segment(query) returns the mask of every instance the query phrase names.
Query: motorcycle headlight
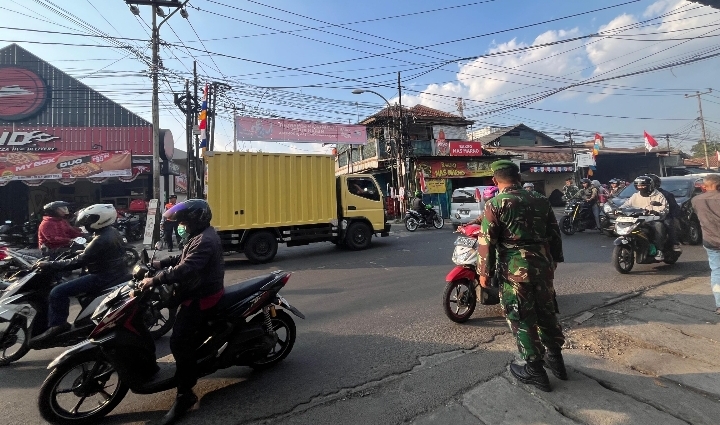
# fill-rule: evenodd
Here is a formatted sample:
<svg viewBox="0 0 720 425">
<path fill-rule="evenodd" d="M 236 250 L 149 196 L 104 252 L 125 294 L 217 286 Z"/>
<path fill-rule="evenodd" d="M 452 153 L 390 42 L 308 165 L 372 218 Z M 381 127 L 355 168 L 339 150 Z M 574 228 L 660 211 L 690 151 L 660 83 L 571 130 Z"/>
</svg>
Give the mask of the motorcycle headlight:
<svg viewBox="0 0 720 425">
<path fill-rule="evenodd" d="M 631 233 L 635 228 L 637 228 L 638 224 L 624 225 L 617 225 L 616 223 L 616 227 L 615 232 L 619 235 L 627 235 Z"/>
<path fill-rule="evenodd" d="M 614 211 L 609 203 L 606 203 L 603 208 L 603 211 L 608 214 L 610 214 Z"/>
</svg>

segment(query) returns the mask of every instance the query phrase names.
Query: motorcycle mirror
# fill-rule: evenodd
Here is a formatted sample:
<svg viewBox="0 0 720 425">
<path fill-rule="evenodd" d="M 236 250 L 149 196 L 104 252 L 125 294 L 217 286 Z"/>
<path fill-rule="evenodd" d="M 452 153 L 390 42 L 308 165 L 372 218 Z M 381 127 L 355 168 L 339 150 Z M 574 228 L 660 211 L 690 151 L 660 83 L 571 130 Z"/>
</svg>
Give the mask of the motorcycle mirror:
<svg viewBox="0 0 720 425">
<path fill-rule="evenodd" d="M 150 263 L 150 259 L 149 257 L 146 249 L 143 249 L 140 254 L 141 255 L 141 259 L 143 264 L 147 264 Z"/>
<path fill-rule="evenodd" d="M 85 238 L 81 237 L 76 237 L 78 238 L 73 239 L 73 242 L 79 245 L 85 245 L 87 241 Z"/>
</svg>

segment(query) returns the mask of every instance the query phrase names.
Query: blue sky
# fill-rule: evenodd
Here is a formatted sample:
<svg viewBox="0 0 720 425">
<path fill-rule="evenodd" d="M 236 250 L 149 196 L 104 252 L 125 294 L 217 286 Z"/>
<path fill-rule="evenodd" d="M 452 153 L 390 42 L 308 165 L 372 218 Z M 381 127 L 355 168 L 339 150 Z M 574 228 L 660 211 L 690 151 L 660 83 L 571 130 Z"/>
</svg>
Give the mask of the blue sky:
<svg viewBox="0 0 720 425">
<path fill-rule="evenodd" d="M 361 2 L 305 0 L 191 0 L 188 21 L 176 14 L 161 28 L 163 69 L 161 126 L 173 130 L 178 148 L 184 145 L 183 119 L 170 101 L 172 91 L 181 91 L 196 58 L 202 81 L 225 81 L 233 87 L 222 100 L 225 105 L 235 104 L 246 115 L 272 115 L 329 122 L 354 122 L 382 107 L 382 100 L 371 94 L 351 95 L 354 86 L 376 90 L 393 102 L 397 100 L 397 71 L 401 72 L 404 105 L 418 103 L 455 113 L 457 96 L 464 99 L 466 116 L 476 121 L 476 127 L 524 123 L 562 139 L 561 134 L 570 130 L 579 134 L 575 140 L 587 140 L 595 131 L 605 135 L 609 146 L 639 146 L 644 129 L 658 137 L 670 132 L 672 144 L 688 146 L 701 137 L 696 100 L 683 95 L 713 88 L 713 94 L 702 98 L 708 132 L 720 134 L 720 56 L 681 66 L 679 62 L 720 52 L 720 11 L 681 0 L 601 1 L 536 0 L 366 1 Z M 150 82 L 145 64 L 122 45 L 149 57 L 150 8 L 142 5 L 140 19 L 132 15 L 122 0 L 7 0 L 0 4 L 0 47 L 13 41 L 150 120 Z M 325 152 L 328 148 L 313 144 L 239 143 L 242 148 L 269 151 Z M 219 148 L 231 147 L 231 111 L 224 107 L 216 130 Z M 123 39 L 110 41 L 89 34 L 100 32 Z M 648 68 L 673 65 L 647 74 Z M 47 30 L 81 35 L 51 34 Z M 612 78 L 637 71 L 635 76 Z M 592 80 L 614 78 L 595 84 Z"/>
</svg>

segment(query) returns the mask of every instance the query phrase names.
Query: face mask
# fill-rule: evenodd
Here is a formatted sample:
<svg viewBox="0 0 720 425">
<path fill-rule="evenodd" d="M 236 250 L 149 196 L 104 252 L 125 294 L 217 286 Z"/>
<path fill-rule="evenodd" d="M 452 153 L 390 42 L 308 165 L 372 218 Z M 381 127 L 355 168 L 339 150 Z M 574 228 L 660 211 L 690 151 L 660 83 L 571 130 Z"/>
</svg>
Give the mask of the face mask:
<svg viewBox="0 0 720 425">
<path fill-rule="evenodd" d="M 177 231 L 179 236 L 184 239 L 187 235 L 186 226 L 181 224 L 179 225 L 178 226 Z"/>
</svg>

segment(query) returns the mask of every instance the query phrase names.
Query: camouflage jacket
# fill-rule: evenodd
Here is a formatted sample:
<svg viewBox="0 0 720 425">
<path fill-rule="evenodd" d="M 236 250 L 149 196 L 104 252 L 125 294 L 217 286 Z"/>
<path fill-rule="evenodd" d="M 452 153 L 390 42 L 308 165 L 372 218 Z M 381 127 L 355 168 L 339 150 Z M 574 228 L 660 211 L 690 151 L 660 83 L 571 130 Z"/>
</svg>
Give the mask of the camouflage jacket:
<svg viewBox="0 0 720 425">
<path fill-rule="evenodd" d="M 486 203 L 479 239 L 478 273 L 482 276 L 493 277 L 497 266 L 503 279 L 516 283 L 522 283 L 534 281 L 550 280 L 554 278 L 554 263 L 564 261 L 559 227 L 553 211 L 547 198 L 515 187 L 511 187 L 504 190 Z"/>
<path fill-rule="evenodd" d="M 577 186 L 573 185 L 569 185 L 571 186 L 564 186 L 563 189 L 563 198 L 566 200 L 570 200 L 574 198 L 579 194 L 580 190 Z"/>
</svg>

